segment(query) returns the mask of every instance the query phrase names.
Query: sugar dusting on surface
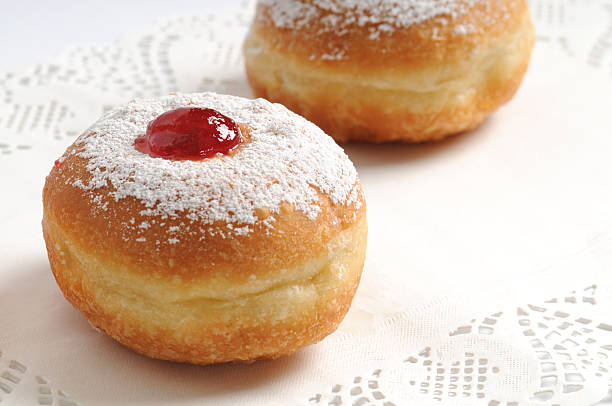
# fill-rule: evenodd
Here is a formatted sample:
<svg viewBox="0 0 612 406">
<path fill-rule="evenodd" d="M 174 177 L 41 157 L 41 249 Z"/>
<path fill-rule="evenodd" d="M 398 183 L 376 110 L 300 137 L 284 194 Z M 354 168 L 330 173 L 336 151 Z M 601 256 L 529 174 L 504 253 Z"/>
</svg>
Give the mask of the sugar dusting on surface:
<svg viewBox="0 0 612 406">
<path fill-rule="evenodd" d="M 320 192 L 329 197 L 332 202 L 359 207 L 360 201 L 356 190 L 357 174 L 355 168 L 339 146 L 318 127 L 280 105 L 270 103 L 262 99 L 254 100 L 208 93 L 172 95 L 160 98 L 136 100 L 108 113 L 85 132 L 77 141 L 78 150 L 77 155 L 88 160 L 87 166 L 91 179 L 85 182 L 81 179 L 68 179 L 68 183 L 85 190 L 91 191 L 112 185 L 112 197 L 116 200 L 133 197 L 139 200 L 145 208 L 140 215 L 173 218 L 183 213 L 190 221 L 204 225 L 222 221 L 228 223 L 228 233 L 247 234 L 258 220 L 254 209 L 267 208 L 273 213 L 278 213 L 282 202 L 289 203 L 312 219 L 316 219 L 321 209 L 317 203 Z M 134 149 L 134 140 L 145 132 L 148 123 L 164 112 L 185 106 L 211 108 L 251 128 L 250 140 L 233 155 L 220 155 L 201 161 L 174 161 L 151 157 Z M 137 226 L 143 230 L 149 227 L 149 222 L 144 221 Z M 177 239 L 169 238 L 169 243 L 176 243 Z M 265 224 L 272 225 L 274 219 L 270 219 Z"/>
<path fill-rule="evenodd" d="M 294 30 L 308 30 L 313 24 L 320 28 L 314 35 L 333 33 L 338 37 L 343 37 L 356 28 L 361 30 L 365 27 L 369 31 L 368 39 L 374 41 L 399 30 L 433 19 L 442 26 L 446 26 L 461 17 L 473 11 L 474 7 L 484 3 L 486 11 L 499 6 L 507 19 L 506 4 L 488 0 L 258 0 L 259 4 L 267 9 L 267 13 L 258 13 L 258 18 L 268 20 L 278 28 Z M 345 59 L 347 50 L 341 46 L 326 51 L 320 55 L 312 55 L 311 59 L 336 60 Z M 467 35 L 478 31 L 471 23 L 457 24 L 453 35 Z M 491 14 L 486 14 L 484 20 L 487 25 L 494 25 L 496 21 Z M 431 34 L 435 40 L 438 30 L 434 28 Z"/>
<path fill-rule="evenodd" d="M 270 7 L 270 15 L 275 25 L 282 28 L 293 28 L 298 29 L 309 25 L 315 20 L 320 20 L 325 31 L 332 31 L 340 33 L 349 26 L 371 26 L 376 33 L 385 32 L 391 32 L 398 28 L 405 28 L 439 16 L 443 16 L 453 19 L 465 14 L 476 4 L 482 0 L 342 0 L 260 0 L 259 3 Z"/>
</svg>

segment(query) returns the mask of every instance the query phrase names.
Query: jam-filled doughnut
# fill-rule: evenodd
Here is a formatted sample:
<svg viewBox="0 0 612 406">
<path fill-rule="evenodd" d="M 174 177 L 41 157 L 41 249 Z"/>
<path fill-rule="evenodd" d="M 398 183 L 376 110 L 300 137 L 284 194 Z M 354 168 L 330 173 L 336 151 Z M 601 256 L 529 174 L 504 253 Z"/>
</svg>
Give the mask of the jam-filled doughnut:
<svg viewBox="0 0 612 406">
<path fill-rule="evenodd" d="M 244 46 L 247 73 L 254 94 L 282 104 L 311 120 L 338 141 L 357 140 L 372 142 L 402 141 L 413 142 L 435 140 L 476 127 L 489 114 L 512 97 L 518 88 L 528 64 L 535 37 L 526 0 L 259 0 L 254 21 Z"/>
<path fill-rule="evenodd" d="M 43 230 L 53 274 L 67 299 L 95 326 L 137 352 L 160 359 L 201 364 L 233 361 L 244 362 L 284 355 L 306 345 L 317 342 L 335 330 L 348 309 L 358 285 L 364 261 L 367 232 L 364 197 L 354 166 L 333 140 L 313 124 L 277 104 L 209 93 L 172 95 L 154 99 L 135 100 L 107 114 L 85 131 L 55 164 L 47 178 L 43 193 L 44 212 Z"/>
</svg>

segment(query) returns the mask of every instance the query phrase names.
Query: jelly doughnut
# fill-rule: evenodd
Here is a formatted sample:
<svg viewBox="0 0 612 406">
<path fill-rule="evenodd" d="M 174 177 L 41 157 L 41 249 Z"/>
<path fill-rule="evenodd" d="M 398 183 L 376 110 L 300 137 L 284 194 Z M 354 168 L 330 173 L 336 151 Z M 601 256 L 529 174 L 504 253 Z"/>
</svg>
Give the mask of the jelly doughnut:
<svg viewBox="0 0 612 406">
<path fill-rule="evenodd" d="M 43 231 L 53 275 L 66 298 L 87 317 L 91 324 L 135 351 L 154 358 L 199 364 L 250 361 L 281 356 L 322 339 L 336 329 L 349 308 L 359 282 L 365 255 L 367 227 L 364 195 L 354 166 L 333 140 L 315 125 L 278 104 L 210 93 L 194 94 L 175 94 L 159 98 L 135 100 L 108 113 L 83 133 L 56 162 L 46 180 L 43 193 Z"/>
<path fill-rule="evenodd" d="M 248 78 L 255 95 L 284 105 L 312 121 L 338 141 L 358 140 L 377 143 L 390 141 L 417 142 L 436 140 L 476 127 L 492 112 L 515 95 L 527 68 L 534 40 L 533 28 L 526 0 L 258 0 L 254 21 L 243 47 Z"/>
</svg>

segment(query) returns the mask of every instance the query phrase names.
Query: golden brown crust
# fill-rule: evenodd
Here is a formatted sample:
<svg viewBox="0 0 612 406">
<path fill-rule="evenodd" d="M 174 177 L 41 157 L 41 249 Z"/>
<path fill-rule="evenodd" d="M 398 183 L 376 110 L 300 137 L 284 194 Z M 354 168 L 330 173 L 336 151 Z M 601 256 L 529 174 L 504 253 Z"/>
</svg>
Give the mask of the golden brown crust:
<svg viewBox="0 0 612 406">
<path fill-rule="evenodd" d="M 512 98 L 518 89 L 528 66 L 527 60 L 501 81 L 497 80 L 485 82 L 479 90 L 463 97 L 461 103 L 444 103 L 438 100 L 450 101 L 446 91 L 436 96 L 424 95 L 419 92 L 398 94 L 394 91 L 387 92 L 365 86 L 352 85 L 350 90 L 342 92 L 341 86 L 325 83 L 324 89 L 334 89 L 302 96 L 309 91 L 304 88 L 302 95 L 285 87 L 269 82 L 265 83 L 252 72 L 248 74 L 249 82 L 256 96 L 280 103 L 297 113 L 316 123 L 338 142 L 361 141 L 380 143 L 395 141 L 408 142 L 423 142 L 441 140 L 451 135 L 476 128 L 492 112 Z M 359 95 L 368 94 L 368 100 L 359 100 Z M 431 110 L 418 109 L 422 102 Z M 438 105 L 437 109 L 429 106 Z"/>
<path fill-rule="evenodd" d="M 298 60 L 302 63 L 307 63 L 362 72 L 366 70 L 423 68 L 435 62 L 460 60 L 465 58 L 468 50 L 494 41 L 520 26 L 528 12 L 527 3 L 522 0 L 487 0 L 475 2 L 468 0 L 458 0 L 454 1 L 470 9 L 468 13 L 452 17 L 444 14 L 406 27 L 401 27 L 381 34 L 375 39 L 371 39 L 373 24 L 353 24 L 342 27 L 342 36 L 336 31 L 330 31 L 325 24 L 325 18 L 333 13 L 320 9 L 321 14 L 298 27 L 287 28 L 276 26 L 270 15 L 271 4 L 258 4 L 251 34 L 258 37 L 268 46 L 283 52 L 289 58 Z M 323 55 L 332 55 L 338 50 L 342 51 L 342 59 L 328 59 L 319 57 Z M 456 27 L 466 27 L 465 32 L 458 32 Z M 312 3 L 312 0 L 303 0 L 302 3 Z"/>
<path fill-rule="evenodd" d="M 284 205 L 280 214 L 266 212 L 265 208 L 257 208 L 263 221 L 268 215 L 275 218 L 273 228 L 266 228 L 262 221 L 254 225 L 255 231 L 245 235 L 230 235 L 226 222 L 210 225 L 202 225 L 183 216 L 169 218 L 140 214 L 148 208 L 136 198 L 128 197 L 118 200 L 112 197 L 112 187 L 106 187 L 90 191 L 73 186 L 67 179 L 81 179 L 86 183 L 91 176 L 86 167 L 87 160 L 69 152 L 74 146 L 65 153 L 66 159 L 59 168 L 54 167 L 47 178 L 43 193 L 45 215 L 61 225 L 65 234 L 79 248 L 118 266 L 124 266 L 132 271 L 162 277 L 180 278 L 186 283 L 194 279 L 205 280 L 219 276 L 229 280 L 244 281 L 253 275 L 264 276 L 280 268 L 302 263 L 304 259 L 322 250 L 329 239 L 365 215 L 365 203 L 361 186 L 357 184 L 360 206 L 356 211 L 355 206 L 345 206 L 341 202 L 335 203 L 321 193 L 319 203 L 322 211 L 314 221 L 288 204 Z M 138 232 L 144 241 L 128 238 L 144 220 L 151 226 Z M 168 241 L 168 229 L 173 229 L 172 237 L 180 241 L 180 249 Z M 206 261 L 196 262 L 193 258 L 206 258 Z"/>
<path fill-rule="evenodd" d="M 269 47 L 284 52 L 287 57 L 301 62 L 362 72 L 366 70 L 421 68 L 442 61 L 448 62 L 464 59 L 470 50 L 502 37 L 509 31 L 513 31 L 522 24 L 528 11 L 527 4 L 524 0 L 486 0 L 473 3 L 468 0 L 456 0 L 456 2 L 469 8 L 469 12 L 452 18 L 444 14 L 424 21 L 383 33 L 375 39 L 371 39 L 372 31 L 372 24 L 342 26 L 342 36 L 336 31 L 326 30 L 325 17 L 333 13 L 320 9 L 320 15 L 298 28 L 277 27 L 270 15 L 270 4 L 258 4 L 251 34 L 259 38 Z M 342 59 L 326 59 L 319 56 L 332 54 L 338 50 L 342 51 Z M 465 27 L 465 32 L 458 32 L 456 27 Z M 310 3 L 313 1 L 305 0 L 302 3 Z"/>
<path fill-rule="evenodd" d="M 350 204 L 335 202 L 326 193 L 319 193 L 319 215 L 314 219 L 285 202 L 278 213 L 260 207 L 256 209 L 259 219 L 248 234 L 235 233 L 229 223 L 204 224 L 182 212 L 177 216 L 151 214 L 144 202 L 134 197 L 113 198 L 114 188 L 109 184 L 88 190 L 76 185 L 89 183 L 92 175 L 87 159 L 74 152 L 84 148 L 77 142 L 64 154 L 61 165 L 52 169 L 43 188 L 43 231 L 52 270 L 60 289 L 71 303 L 83 312 L 92 324 L 135 351 L 155 358 L 200 364 L 234 361 L 247 362 L 262 358 L 275 358 L 316 342 L 334 331 L 348 310 L 358 284 L 363 266 L 367 231 L 364 199 L 359 180 L 354 184 L 357 200 Z M 263 221 L 273 219 L 273 227 L 268 227 Z"/>
<path fill-rule="evenodd" d="M 533 29 L 526 2 L 511 0 L 495 1 L 479 1 L 470 12 L 442 23 L 443 16 L 386 33 L 373 40 L 368 37 L 371 33 L 368 26 L 352 25 L 341 34 L 325 30 L 320 19 L 299 28 L 279 28 L 273 22 L 267 5 L 259 5 L 253 26 L 244 46 L 247 74 L 255 95 L 279 102 L 310 119 L 339 141 L 362 140 L 375 142 L 398 141 L 417 142 L 440 139 L 446 136 L 476 127 L 489 114 L 512 97 L 519 86 L 528 64 L 533 43 Z M 341 51 L 339 58 L 324 58 L 320 55 Z M 463 31 L 456 27 L 470 27 Z"/>
<path fill-rule="evenodd" d="M 313 259 L 316 264 L 322 264 L 309 279 L 297 280 L 254 294 L 235 297 L 224 300 L 190 297 L 189 286 L 174 287 L 171 280 L 153 279 L 144 274 L 132 273 L 125 284 L 126 269 L 118 267 L 107 258 L 101 259 L 73 244 L 64 233 L 62 226 L 45 216 L 43 223 L 43 231 L 53 272 L 57 282 L 67 299 L 85 314 L 93 325 L 103 330 L 120 342 L 138 352 L 154 358 L 200 364 L 234 361 L 247 362 L 263 358 L 275 358 L 292 352 L 306 345 L 317 342 L 335 330 L 348 310 L 358 284 L 365 255 L 366 228 L 364 217 L 328 242 L 323 253 Z M 180 292 L 180 300 L 173 293 Z M 284 268 L 289 274 L 294 269 Z"/>
</svg>

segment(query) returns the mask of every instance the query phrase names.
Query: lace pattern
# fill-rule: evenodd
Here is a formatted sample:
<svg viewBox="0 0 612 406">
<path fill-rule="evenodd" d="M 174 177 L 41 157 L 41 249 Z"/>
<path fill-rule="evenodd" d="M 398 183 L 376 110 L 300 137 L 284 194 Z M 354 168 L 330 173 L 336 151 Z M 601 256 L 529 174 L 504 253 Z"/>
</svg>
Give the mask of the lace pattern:
<svg viewBox="0 0 612 406">
<path fill-rule="evenodd" d="M 298 394 L 287 391 L 294 405 L 357 405 L 398 406 L 412 404 L 515 406 L 528 405 L 559 406 L 592 404 L 599 401 L 612 404 L 612 353 L 611 287 L 604 280 L 586 288 L 545 301 L 492 307 L 486 317 L 478 316 L 432 338 L 425 333 L 414 314 L 394 313 L 390 304 L 385 308 L 374 296 L 369 302 L 366 291 L 357 301 L 343 330 L 326 341 L 328 348 L 338 347 L 342 356 L 358 350 L 365 361 L 330 379 L 316 380 L 318 389 Z M 53 151 L 67 144 L 105 111 L 133 97 L 161 95 L 176 91 L 186 92 L 208 90 L 245 96 L 250 95 L 243 69 L 240 44 L 248 28 L 254 5 L 251 1 L 229 14 L 208 13 L 172 17 L 106 46 L 74 46 L 52 61 L 19 71 L 0 73 L 0 169 L 11 158 L 26 158 L 51 146 Z M 537 46 L 552 48 L 563 54 L 571 63 L 585 64 L 612 76 L 612 2 L 601 0 L 531 0 L 530 4 L 537 29 Z M 21 354 L 1 354 L 0 359 L 0 400 L 5 404 L 73 406 L 81 404 L 23 362 L 13 358 Z M 371 306 L 378 306 L 383 316 L 372 316 Z M 319 376 L 316 372 L 308 371 L 302 381 Z M 274 404 L 262 399 L 252 399 L 253 404 Z M 439 303 L 440 309 L 453 303 Z M 359 344 L 348 344 L 351 339 Z"/>
</svg>

